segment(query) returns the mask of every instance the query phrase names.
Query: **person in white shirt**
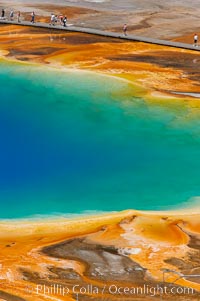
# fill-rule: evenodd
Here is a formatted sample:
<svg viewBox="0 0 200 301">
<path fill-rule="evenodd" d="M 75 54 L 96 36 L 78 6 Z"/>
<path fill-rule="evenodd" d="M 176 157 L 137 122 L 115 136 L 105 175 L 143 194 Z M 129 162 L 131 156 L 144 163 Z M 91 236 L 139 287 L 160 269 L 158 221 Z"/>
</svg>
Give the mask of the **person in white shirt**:
<svg viewBox="0 0 200 301">
<path fill-rule="evenodd" d="M 50 25 L 55 25 L 55 15 L 53 13 L 51 14 Z"/>
<path fill-rule="evenodd" d="M 195 32 L 194 37 L 194 46 L 197 47 L 198 45 L 198 36 Z"/>
<path fill-rule="evenodd" d="M 14 12 L 15 11 L 11 10 L 10 15 L 10 21 L 13 21 L 14 17 Z"/>
</svg>

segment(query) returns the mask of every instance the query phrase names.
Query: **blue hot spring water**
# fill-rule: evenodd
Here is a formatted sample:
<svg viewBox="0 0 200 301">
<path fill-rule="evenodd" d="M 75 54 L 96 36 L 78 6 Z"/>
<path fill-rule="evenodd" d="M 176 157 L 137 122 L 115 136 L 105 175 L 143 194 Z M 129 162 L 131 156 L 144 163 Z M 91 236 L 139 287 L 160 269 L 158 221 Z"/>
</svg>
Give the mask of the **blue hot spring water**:
<svg viewBox="0 0 200 301">
<path fill-rule="evenodd" d="M 197 204 L 200 193 L 200 122 L 197 114 L 193 117 L 187 106 L 174 104 L 168 105 L 149 104 L 141 94 L 139 98 L 127 82 L 106 76 L 83 72 L 65 72 L 43 67 L 1 62 L 0 69 L 0 218 L 18 218 L 42 215 L 68 214 L 95 211 L 115 211 L 127 209 L 163 210 L 183 207 L 191 204 L 195 198 Z"/>
</svg>

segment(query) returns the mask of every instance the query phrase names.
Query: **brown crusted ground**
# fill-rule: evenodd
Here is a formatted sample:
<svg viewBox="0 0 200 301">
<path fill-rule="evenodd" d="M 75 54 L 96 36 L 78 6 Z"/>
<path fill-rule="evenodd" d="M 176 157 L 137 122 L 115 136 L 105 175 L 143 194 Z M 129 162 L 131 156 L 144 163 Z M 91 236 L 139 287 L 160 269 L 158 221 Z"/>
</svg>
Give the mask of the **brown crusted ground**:
<svg viewBox="0 0 200 301">
<path fill-rule="evenodd" d="M 199 214 L 192 213 L 188 216 L 185 212 L 181 215 L 166 213 L 161 214 L 129 211 L 121 213 L 70 220 L 22 223 L 0 223 L 1 235 L 0 241 L 1 249 L 0 260 L 2 264 L 0 286 L 0 298 L 10 301 L 59 300 L 73 301 L 77 299 L 73 291 L 74 284 L 84 287 L 92 286 L 98 289 L 98 293 L 89 290 L 79 295 L 79 300 L 153 300 L 160 300 L 161 296 L 158 290 L 154 297 L 149 294 L 139 294 L 135 296 L 129 294 L 113 295 L 108 291 L 111 285 L 124 288 L 136 288 L 145 286 L 166 288 L 170 292 L 171 287 L 182 289 L 186 287 L 193 288 L 194 292 L 187 295 L 187 291 L 177 294 L 163 296 L 163 300 L 198 300 L 200 289 L 200 278 L 190 277 L 199 273 L 199 249 L 200 231 Z M 41 291 L 38 296 L 36 289 L 37 285 L 45 285 L 49 288 L 54 285 L 58 285 L 69 288 L 69 295 L 62 296 L 55 292 L 49 295 Z M 167 274 L 163 283 L 163 268 L 172 271 Z M 178 273 L 187 274 L 187 277 L 180 278 Z"/>
</svg>

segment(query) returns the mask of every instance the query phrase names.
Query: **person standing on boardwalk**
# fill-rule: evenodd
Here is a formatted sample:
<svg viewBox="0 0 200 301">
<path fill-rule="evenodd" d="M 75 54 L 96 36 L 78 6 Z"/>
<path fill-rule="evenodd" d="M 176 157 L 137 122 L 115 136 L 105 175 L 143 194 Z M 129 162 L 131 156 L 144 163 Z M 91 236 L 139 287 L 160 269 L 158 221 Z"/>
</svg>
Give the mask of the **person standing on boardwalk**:
<svg viewBox="0 0 200 301">
<path fill-rule="evenodd" d="M 66 27 L 67 21 L 67 17 L 65 16 L 63 20 L 63 26 Z"/>
<path fill-rule="evenodd" d="M 198 45 L 198 36 L 195 32 L 194 37 L 194 46 L 197 47 Z"/>
<path fill-rule="evenodd" d="M 21 22 L 20 19 L 21 14 L 19 10 L 18 12 L 17 17 L 18 24 L 19 23 Z"/>
<path fill-rule="evenodd" d="M 31 23 L 35 23 L 35 13 L 34 10 L 31 14 Z"/>
<path fill-rule="evenodd" d="M 62 13 L 59 17 L 60 21 L 60 25 L 63 25 L 63 17 Z"/>
<path fill-rule="evenodd" d="M 10 12 L 10 21 L 13 21 L 14 17 L 14 11 L 12 9 Z"/>
<path fill-rule="evenodd" d="M 124 24 L 123 28 L 123 32 L 126 37 L 127 35 L 127 24 Z"/>
<path fill-rule="evenodd" d="M 55 25 L 55 15 L 53 13 L 51 14 L 50 25 Z"/>
<path fill-rule="evenodd" d="M 5 11 L 6 10 L 2 9 L 1 18 L 4 19 L 5 17 Z"/>
</svg>

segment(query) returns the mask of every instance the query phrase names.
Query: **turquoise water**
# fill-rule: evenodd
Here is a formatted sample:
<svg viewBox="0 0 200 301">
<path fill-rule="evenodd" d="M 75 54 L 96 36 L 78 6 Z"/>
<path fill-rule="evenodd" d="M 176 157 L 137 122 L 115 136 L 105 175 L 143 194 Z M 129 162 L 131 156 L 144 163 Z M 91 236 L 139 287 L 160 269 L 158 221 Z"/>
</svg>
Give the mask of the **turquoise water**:
<svg viewBox="0 0 200 301">
<path fill-rule="evenodd" d="M 126 93 L 131 90 L 127 83 L 116 79 L 84 72 L 60 72 L 52 69 L 18 64 L 11 64 L 0 62 L 0 89 L 1 93 L 0 112 L 0 218 L 15 218 L 40 215 L 79 213 L 87 211 L 115 211 L 125 209 L 133 209 L 160 210 L 180 207 L 192 204 L 191 198 L 200 196 L 200 118 L 188 118 L 191 114 L 190 109 L 182 105 L 171 104 L 170 108 L 157 105 L 150 105 L 141 97 L 134 97 L 134 87 L 132 93 Z"/>
</svg>

